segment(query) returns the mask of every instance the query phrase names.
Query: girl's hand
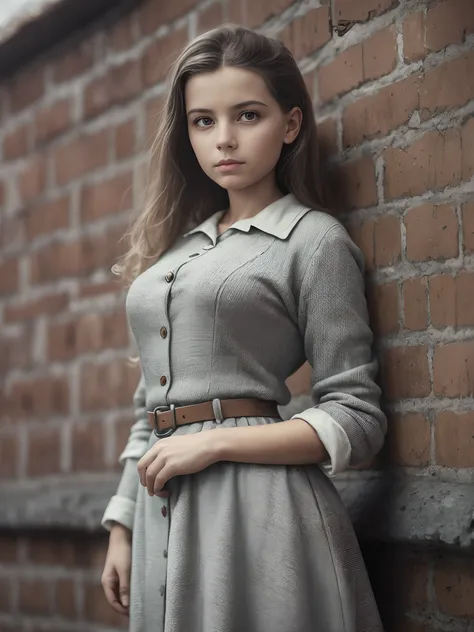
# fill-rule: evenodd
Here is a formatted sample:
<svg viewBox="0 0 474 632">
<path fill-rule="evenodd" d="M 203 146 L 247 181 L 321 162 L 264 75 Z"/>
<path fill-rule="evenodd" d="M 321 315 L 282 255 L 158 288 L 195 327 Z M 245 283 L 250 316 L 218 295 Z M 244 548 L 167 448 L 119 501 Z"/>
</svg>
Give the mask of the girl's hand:
<svg viewBox="0 0 474 632">
<path fill-rule="evenodd" d="M 130 587 L 131 558 L 132 554 L 131 533 L 128 529 L 117 523 L 112 527 L 109 538 L 109 544 L 104 568 L 101 581 L 104 592 L 108 602 L 117 612 L 127 617 L 129 613 Z"/>
<path fill-rule="evenodd" d="M 185 436 L 173 436 L 159 440 L 138 462 L 138 471 L 141 484 L 147 488 L 149 495 L 167 496 L 167 492 L 162 489 L 168 480 L 175 476 L 197 473 L 218 461 L 215 437 L 217 433 L 207 431 Z"/>
</svg>

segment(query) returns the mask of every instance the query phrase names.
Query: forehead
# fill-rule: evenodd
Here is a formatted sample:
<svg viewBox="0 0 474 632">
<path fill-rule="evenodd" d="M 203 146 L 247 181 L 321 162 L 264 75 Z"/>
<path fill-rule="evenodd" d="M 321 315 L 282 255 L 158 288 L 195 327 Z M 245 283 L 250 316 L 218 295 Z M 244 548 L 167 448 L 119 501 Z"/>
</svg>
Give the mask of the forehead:
<svg viewBox="0 0 474 632">
<path fill-rule="evenodd" d="M 223 67 L 213 72 L 196 75 L 188 79 L 185 90 L 186 109 L 198 107 L 213 109 L 230 107 L 239 102 L 251 100 L 258 100 L 270 105 L 274 100 L 260 75 L 247 69 L 228 67 Z"/>
</svg>

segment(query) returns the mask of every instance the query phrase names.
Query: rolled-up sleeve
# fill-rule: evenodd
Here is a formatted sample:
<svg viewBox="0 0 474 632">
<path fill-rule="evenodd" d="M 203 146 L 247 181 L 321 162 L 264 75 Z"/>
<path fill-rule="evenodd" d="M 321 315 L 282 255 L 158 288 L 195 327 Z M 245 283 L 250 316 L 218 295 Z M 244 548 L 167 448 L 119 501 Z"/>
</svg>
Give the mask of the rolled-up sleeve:
<svg viewBox="0 0 474 632">
<path fill-rule="evenodd" d="M 314 406 L 292 417 L 304 419 L 316 430 L 329 455 L 331 463 L 329 474 L 336 475 L 351 465 L 356 465 L 375 455 L 382 446 L 387 426 L 386 418 L 380 407 L 380 389 L 375 381 L 378 367 L 372 348 L 373 336 L 370 328 L 365 293 L 362 254 L 342 226 L 338 224 L 329 229 L 307 266 L 300 288 L 298 304 L 298 324 L 303 337 L 306 357 L 312 368 L 311 387 Z"/>
<path fill-rule="evenodd" d="M 130 434 L 126 445 L 119 458 L 119 462 L 124 466 L 121 479 L 116 493 L 110 500 L 104 513 L 101 523 L 103 527 L 110 531 L 113 523 L 119 523 L 133 531 L 134 514 L 139 482 L 137 467 L 139 459 L 145 454 L 150 434 L 150 429 L 148 425 L 146 402 L 146 388 L 143 373 L 133 396 L 135 417 L 136 421 L 131 427 Z"/>
</svg>

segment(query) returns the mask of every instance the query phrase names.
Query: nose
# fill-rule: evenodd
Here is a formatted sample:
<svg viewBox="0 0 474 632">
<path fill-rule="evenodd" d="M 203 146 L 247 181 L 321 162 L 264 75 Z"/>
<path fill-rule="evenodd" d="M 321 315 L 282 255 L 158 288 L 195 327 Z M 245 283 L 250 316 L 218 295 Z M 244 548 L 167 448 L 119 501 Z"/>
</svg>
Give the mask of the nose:
<svg viewBox="0 0 474 632">
<path fill-rule="evenodd" d="M 221 123 L 218 128 L 217 140 L 216 141 L 216 146 L 218 150 L 235 149 L 237 145 L 237 140 L 236 140 L 233 126 L 227 123 Z"/>
</svg>

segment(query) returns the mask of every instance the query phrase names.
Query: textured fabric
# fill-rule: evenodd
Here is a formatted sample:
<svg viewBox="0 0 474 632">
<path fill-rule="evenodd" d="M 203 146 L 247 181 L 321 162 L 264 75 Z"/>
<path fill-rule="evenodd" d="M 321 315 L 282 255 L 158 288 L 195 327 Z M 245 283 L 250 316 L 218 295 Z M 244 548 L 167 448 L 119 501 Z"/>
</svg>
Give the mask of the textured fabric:
<svg viewBox="0 0 474 632">
<path fill-rule="evenodd" d="M 121 483 L 103 517 L 107 529 L 113 520 L 130 526 L 130 503 L 136 502 L 133 530 L 132 582 L 130 632 L 242 632 L 380 632 L 381 625 L 352 527 L 335 489 L 319 466 L 268 466 L 221 462 L 198 474 L 174 478 L 169 484 L 170 500 L 150 497 L 138 483 L 136 462 L 157 440 L 147 426 L 146 411 L 160 405 L 184 405 L 215 399 L 254 397 L 287 405 L 291 398 L 285 380 L 308 358 L 313 368 L 312 387 L 314 407 L 297 414 L 318 432 L 330 456 L 333 474 L 370 457 L 381 447 L 387 423 L 379 407 L 380 392 L 374 381 L 376 370 L 364 292 L 362 255 L 339 222 L 325 213 L 305 208 L 290 194 L 249 219 L 240 221 L 218 236 L 219 212 L 183 237 L 130 287 L 126 307 L 141 359 L 142 376 L 134 397 L 136 420 L 120 460 L 125 466 Z M 180 427 L 176 434 L 215 431 L 226 427 L 273 423 L 278 419 L 254 417 L 201 423 Z M 159 333 L 163 326 L 168 330 L 165 339 Z"/>
</svg>

